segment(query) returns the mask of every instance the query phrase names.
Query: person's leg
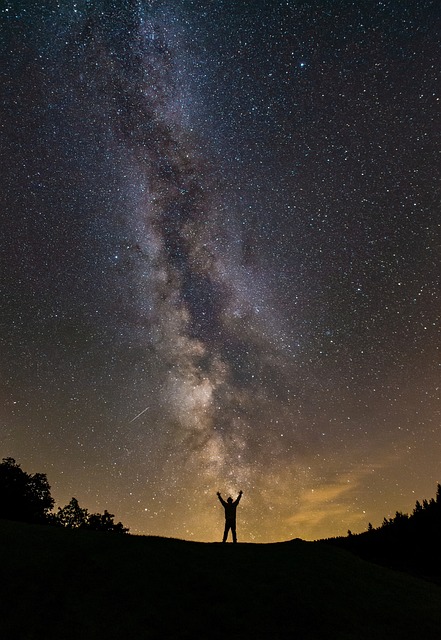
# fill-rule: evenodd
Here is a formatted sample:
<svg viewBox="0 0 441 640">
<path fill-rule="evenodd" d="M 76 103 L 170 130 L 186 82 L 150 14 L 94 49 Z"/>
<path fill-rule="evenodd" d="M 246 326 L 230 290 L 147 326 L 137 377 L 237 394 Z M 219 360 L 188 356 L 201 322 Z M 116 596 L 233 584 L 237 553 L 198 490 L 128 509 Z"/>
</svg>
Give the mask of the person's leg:
<svg viewBox="0 0 441 640">
<path fill-rule="evenodd" d="M 235 523 L 231 525 L 232 534 L 233 538 L 233 543 L 237 543 L 236 528 L 236 527 Z"/>
<path fill-rule="evenodd" d="M 226 521 L 225 526 L 224 533 L 222 542 L 225 543 L 227 539 L 229 529 L 229 525 Z"/>
</svg>

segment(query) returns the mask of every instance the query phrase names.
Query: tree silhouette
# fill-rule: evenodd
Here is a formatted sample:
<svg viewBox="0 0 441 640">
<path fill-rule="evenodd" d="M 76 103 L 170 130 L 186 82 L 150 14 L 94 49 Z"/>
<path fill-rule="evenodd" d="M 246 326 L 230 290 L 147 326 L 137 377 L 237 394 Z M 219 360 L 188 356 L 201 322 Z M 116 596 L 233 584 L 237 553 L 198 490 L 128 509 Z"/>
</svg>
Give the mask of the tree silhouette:
<svg viewBox="0 0 441 640">
<path fill-rule="evenodd" d="M 114 523 L 114 515 L 105 510 L 103 514 L 97 513 L 93 514 L 89 514 L 87 509 L 80 507 L 77 499 L 73 497 L 69 503 L 63 508 L 58 508 L 58 513 L 53 515 L 52 522 L 53 524 L 67 528 L 76 529 L 87 529 L 97 531 L 102 531 L 120 533 L 126 533 L 130 530 L 124 527 L 122 522 Z"/>
<path fill-rule="evenodd" d="M 50 487 L 46 475 L 41 473 L 29 474 L 23 471 L 13 458 L 7 456 L 0 464 L 0 518 L 35 523 L 46 522 L 49 511 L 53 508 L 54 502 L 50 492 Z"/>
<path fill-rule="evenodd" d="M 331 539 L 329 541 L 352 551 L 367 559 L 415 573 L 426 576 L 435 576 L 437 581 L 441 584 L 441 548 L 439 542 L 441 538 L 441 484 L 438 483 L 436 498 L 417 500 L 411 515 L 397 511 L 394 518 L 384 518 L 382 524 L 377 528 L 373 528 L 370 523 L 366 532 L 348 536 Z"/>
<path fill-rule="evenodd" d="M 76 529 L 83 528 L 87 528 L 88 520 L 88 510 L 80 507 L 77 499 L 73 497 L 70 502 L 62 508 L 58 506 L 58 513 L 54 516 L 55 523 L 66 528 Z"/>
<path fill-rule="evenodd" d="M 113 519 L 114 519 L 114 515 L 105 510 L 103 514 L 95 513 L 97 514 L 91 514 L 88 519 L 87 528 L 97 531 L 105 531 L 119 533 L 124 533 L 128 532 L 128 529 L 124 527 L 121 522 L 115 523 Z"/>
<path fill-rule="evenodd" d="M 96 513 L 90 515 L 87 509 L 80 507 L 77 499 L 73 497 L 69 503 L 63 507 L 58 507 L 58 513 L 51 513 L 54 503 L 46 475 L 41 473 L 29 474 L 23 471 L 12 457 L 6 457 L 0 464 L 0 518 L 35 523 L 46 523 L 73 529 L 87 529 L 119 533 L 126 533 L 130 530 L 124 527 L 121 522 L 114 523 L 114 515 L 105 510 L 103 514 Z"/>
<path fill-rule="evenodd" d="M 415 504 L 415 509 L 414 507 L 413 514 L 414 516 L 421 513 L 423 510 L 423 508 L 420 502 L 417 500 Z"/>
</svg>

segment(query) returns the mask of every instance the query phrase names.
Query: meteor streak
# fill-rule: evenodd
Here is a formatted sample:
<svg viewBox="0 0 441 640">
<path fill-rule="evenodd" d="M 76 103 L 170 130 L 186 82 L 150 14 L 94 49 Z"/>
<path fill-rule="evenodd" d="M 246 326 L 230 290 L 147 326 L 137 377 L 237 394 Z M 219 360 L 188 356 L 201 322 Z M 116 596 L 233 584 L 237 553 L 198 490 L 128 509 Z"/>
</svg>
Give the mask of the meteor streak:
<svg viewBox="0 0 441 640">
<path fill-rule="evenodd" d="M 136 420 L 138 418 L 150 408 L 148 407 L 145 408 L 145 409 L 138 414 L 132 419 L 129 422 L 129 424 Z"/>
</svg>

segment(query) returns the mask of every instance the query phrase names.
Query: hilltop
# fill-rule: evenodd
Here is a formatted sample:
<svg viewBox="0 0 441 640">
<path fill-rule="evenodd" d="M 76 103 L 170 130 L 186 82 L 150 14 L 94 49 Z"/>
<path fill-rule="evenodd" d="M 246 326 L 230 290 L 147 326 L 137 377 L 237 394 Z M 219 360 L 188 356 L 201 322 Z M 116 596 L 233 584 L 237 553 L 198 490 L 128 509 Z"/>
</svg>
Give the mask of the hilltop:
<svg viewBox="0 0 441 640">
<path fill-rule="evenodd" d="M 247 638 L 280 640 L 284 638 L 354 640 L 391 638 L 436 640 L 441 636 L 441 587 L 417 578 L 369 563 L 343 550 L 323 543 L 296 541 L 273 544 L 228 544 L 187 542 L 181 540 L 127 535 L 123 536 L 3 521 L 0 525 L 2 635 L 15 640 L 90 639 L 148 639 L 152 638 L 195 639 Z"/>
<path fill-rule="evenodd" d="M 410 515 L 397 511 L 394 518 L 384 518 L 382 525 L 375 529 L 370 524 L 367 531 L 354 535 L 350 533 L 347 537 L 329 538 L 327 542 L 352 552 L 367 560 L 376 562 L 385 566 L 414 574 L 431 580 L 441 586 L 441 484 L 438 484 L 436 497 L 429 500 L 423 500 L 422 504 L 417 500 L 413 511 Z"/>
</svg>

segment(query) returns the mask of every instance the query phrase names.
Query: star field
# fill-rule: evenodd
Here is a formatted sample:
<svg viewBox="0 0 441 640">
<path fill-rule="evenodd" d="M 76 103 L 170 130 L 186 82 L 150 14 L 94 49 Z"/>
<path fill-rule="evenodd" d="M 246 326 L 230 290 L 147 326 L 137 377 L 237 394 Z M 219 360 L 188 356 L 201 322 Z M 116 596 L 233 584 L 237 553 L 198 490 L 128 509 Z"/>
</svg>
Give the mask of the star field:
<svg viewBox="0 0 441 640">
<path fill-rule="evenodd" d="M 5 2 L 1 10 L 5 68 L 2 84 L 2 173 L 0 454 L 14 457 L 26 471 L 47 473 L 57 505 L 65 505 L 73 495 L 90 511 L 111 510 L 133 533 L 218 540 L 224 526 L 216 494 L 244 493 L 238 512 L 238 541 L 313 539 L 363 530 L 399 510 L 410 511 L 416 499 L 432 496 L 440 479 L 440 322 L 441 224 L 440 201 L 440 5 L 431 0 L 414 3 L 365 1 L 271 2 L 85 0 L 77 2 Z"/>
</svg>

